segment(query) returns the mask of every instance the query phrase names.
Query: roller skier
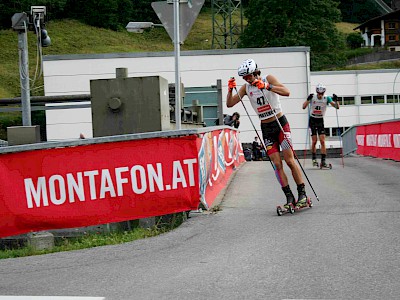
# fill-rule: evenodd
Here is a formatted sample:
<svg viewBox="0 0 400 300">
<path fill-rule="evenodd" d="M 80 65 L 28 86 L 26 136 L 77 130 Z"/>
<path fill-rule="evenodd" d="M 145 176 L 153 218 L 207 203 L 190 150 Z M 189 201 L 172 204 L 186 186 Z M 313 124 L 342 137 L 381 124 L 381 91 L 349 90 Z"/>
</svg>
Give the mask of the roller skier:
<svg viewBox="0 0 400 300">
<path fill-rule="evenodd" d="M 312 160 L 313 166 L 319 166 L 322 168 L 332 168 L 331 164 L 326 164 L 326 157 L 325 132 L 324 117 L 326 110 L 328 104 L 329 104 L 339 110 L 339 103 L 337 95 L 333 93 L 332 97 L 324 95 L 326 91 L 326 87 L 320 83 L 316 87 L 316 95 L 312 93 L 308 96 L 306 101 L 302 105 L 303 109 L 306 109 L 310 104 L 309 127 L 311 129 L 312 145 L 311 143 Z M 318 165 L 316 150 L 316 146 L 318 137 L 321 145 L 320 154 L 321 152 L 321 161 L 320 165 Z"/>
<path fill-rule="evenodd" d="M 308 198 L 306 194 L 305 187 L 300 168 L 294 158 L 294 152 L 291 145 L 291 133 L 289 123 L 282 111 L 279 96 L 289 96 L 290 92 L 275 76 L 269 75 L 261 77 L 261 72 L 253 59 L 247 59 L 238 67 L 238 75 L 247 82 L 237 90 L 235 78 L 231 78 L 228 82 L 228 92 L 226 102 L 228 107 L 232 107 L 241 101 L 244 96 L 248 97 L 253 108 L 259 118 L 261 125 L 263 146 L 265 147 L 276 175 L 286 198 L 286 204 L 283 206 L 287 209 L 293 207 L 302 207 L 307 206 Z M 297 185 L 298 195 L 297 202 L 288 183 L 288 179 L 283 168 L 283 163 L 280 154 L 280 146 L 286 163 L 291 170 L 293 178 Z M 231 94 L 234 88 L 238 94 Z"/>
</svg>

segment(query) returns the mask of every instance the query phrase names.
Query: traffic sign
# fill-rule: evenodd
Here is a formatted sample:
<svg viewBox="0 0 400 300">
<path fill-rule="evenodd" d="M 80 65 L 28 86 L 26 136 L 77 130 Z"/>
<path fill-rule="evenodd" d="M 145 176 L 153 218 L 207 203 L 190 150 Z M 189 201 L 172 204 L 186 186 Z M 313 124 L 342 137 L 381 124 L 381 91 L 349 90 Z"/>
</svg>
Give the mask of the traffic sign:
<svg viewBox="0 0 400 300">
<path fill-rule="evenodd" d="M 186 38 L 192 27 L 205 1 L 206 0 L 188 0 L 184 1 L 180 0 L 179 11 L 179 19 L 180 29 L 179 27 L 180 42 L 183 42 Z M 173 1 L 169 0 L 170 1 L 164 1 L 152 2 L 151 5 L 153 9 L 156 13 L 161 22 L 168 33 L 172 41 L 174 41 L 174 23 L 173 4 L 172 6 Z"/>
</svg>

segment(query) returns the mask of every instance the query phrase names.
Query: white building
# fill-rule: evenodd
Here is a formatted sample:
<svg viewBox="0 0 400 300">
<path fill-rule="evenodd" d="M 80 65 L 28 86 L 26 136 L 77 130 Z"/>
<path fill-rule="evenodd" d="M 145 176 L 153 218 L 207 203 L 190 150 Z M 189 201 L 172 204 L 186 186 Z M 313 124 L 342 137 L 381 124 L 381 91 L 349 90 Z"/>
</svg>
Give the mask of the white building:
<svg viewBox="0 0 400 300">
<path fill-rule="evenodd" d="M 219 78 L 222 82 L 222 93 L 224 113 L 231 114 L 237 110 L 241 115 L 240 136 L 241 142 L 250 142 L 254 140 L 255 132 L 241 104 L 229 109 L 226 106 L 227 82 L 231 76 L 237 77 L 237 68 L 245 59 L 252 58 L 256 61 L 263 74 L 273 74 L 291 90 L 291 96 L 286 99 L 282 97 L 282 106 L 290 121 L 293 135 L 305 137 L 307 129 L 307 119 L 306 112 L 299 111 L 305 95 L 309 94 L 309 47 L 288 47 L 282 48 L 234 49 L 224 50 L 190 51 L 182 51 L 180 59 L 180 70 L 181 80 L 185 87 L 198 87 L 215 85 Z M 57 95 L 90 94 L 90 80 L 94 79 L 115 78 L 115 68 L 128 68 L 128 77 L 151 76 L 158 75 L 167 79 L 169 83 L 174 83 L 175 73 L 174 52 L 150 52 L 148 53 L 137 53 L 47 56 L 44 57 L 44 83 L 46 96 Z M 85 109 L 61 110 L 46 111 L 48 140 L 57 140 L 78 138 L 81 132 L 87 137 L 92 137 L 91 116 L 90 107 Z M 244 102 L 257 129 L 260 130 L 259 121 L 246 97 Z M 303 148 L 304 138 L 294 140 L 295 148 Z M 238 84 L 245 84 L 241 78 L 237 78 Z"/>
<path fill-rule="evenodd" d="M 327 111 L 325 118 L 325 127 L 328 128 L 327 135 L 331 137 L 337 136 L 337 127 L 341 127 L 341 132 L 343 132 L 343 127 L 347 128 L 353 125 L 378 121 L 400 118 L 400 106 L 399 102 L 400 86 L 400 69 L 385 69 L 383 70 L 336 71 L 318 72 L 311 72 L 311 90 L 315 93 L 315 86 L 319 83 L 323 83 L 327 88 L 326 94 L 331 95 L 335 93 L 339 96 L 341 107 L 337 112 L 332 106 Z M 333 138 L 331 138 L 328 144 L 334 145 Z"/>
<path fill-rule="evenodd" d="M 254 140 L 255 132 L 242 105 L 238 104 L 232 108 L 227 108 L 225 102 L 228 79 L 233 76 L 237 77 L 237 68 L 244 59 L 253 58 L 264 75 L 273 74 L 292 91 L 290 97 L 281 97 L 282 107 L 290 122 L 295 150 L 309 148 L 310 143 L 308 129 L 308 111 L 302 109 L 302 104 L 309 93 L 314 93 L 316 85 L 320 82 L 327 86 L 327 95 L 337 94 L 340 98 L 342 106 L 337 112 L 332 106 L 327 109 L 325 120 L 328 135 L 327 147 L 340 147 L 340 142 L 337 133 L 352 125 L 396 118 L 400 116 L 399 96 L 400 92 L 400 70 L 337 71 L 327 72 L 310 72 L 309 47 L 288 47 L 282 48 L 233 49 L 226 50 L 181 51 L 180 64 L 182 83 L 187 87 L 198 87 L 215 85 L 219 78 L 222 82 L 222 93 L 224 113 L 232 114 L 235 110 L 241 114 L 240 136 L 241 142 L 250 142 Z M 128 68 L 128 77 L 159 75 L 167 79 L 169 83 L 174 83 L 175 73 L 174 52 L 150 53 L 131 53 L 94 55 L 65 55 L 44 57 L 44 73 L 45 95 L 90 94 L 90 80 L 94 79 L 115 78 L 115 68 Z M 90 108 L 69 110 L 46 110 L 48 140 L 75 139 L 82 133 L 87 137 L 92 137 L 91 116 Z M 254 125 L 260 130 L 259 122 L 247 98 L 243 99 Z M 241 78 L 237 78 L 238 85 L 245 83 Z"/>
</svg>

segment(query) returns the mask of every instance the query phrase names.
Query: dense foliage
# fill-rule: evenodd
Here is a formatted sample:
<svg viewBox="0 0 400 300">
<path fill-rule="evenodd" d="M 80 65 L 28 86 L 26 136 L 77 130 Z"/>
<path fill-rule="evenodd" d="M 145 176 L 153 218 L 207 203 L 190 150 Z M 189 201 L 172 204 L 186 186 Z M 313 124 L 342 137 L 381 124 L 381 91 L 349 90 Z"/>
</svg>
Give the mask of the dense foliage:
<svg viewBox="0 0 400 300">
<path fill-rule="evenodd" d="M 1 0 L 0 5 L 0 28 L 6 29 L 11 27 L 11 18 L 15 13 L 22 12 L 30 12 L 31 6 L 43 5 L 46 6 L 47 12 L 47 20 L 63 19 L 75 19 L 83 22 L 89 25 L 104 28 L 116 30 L 124 28 L 129 21 L 142 21 L 159 22 L 157 16 L 150 5 L 154 0 L 61 0 Z"/>
<path fill-rule="evenodd" d="M 342 13 L 342 19 L 344 22 L 357 23 L 362 23 L 372 18 L 379 16 L 383 14 L 374 0 L 341 0 L 339 7 Z M 390 8 L 391 4 L 391 0 L 383 0 Z"/>
<path fill-rule="evenodd" d="M 318 70 L 332 64 L 340 65 L 345 62 L 345 58 L 338 50 L 345 48 L 344 40 L 335 27 L 335 22 L 340 21 L 340 12 L 338 8 L 338 2 L 333 0 L 268 0 L 266 5 L 266 0 L 251 0 L 245 14 L 248 21 L 248 25 L 240 39 L 240 47 L 274 47 L 297 46 L 309 46 L 311 49 L 311 66 L 312 70 Z"/>
<path fill-rule="evenodd" d="M 350 33 L 346 38 L 347 46 L 351 49 L 353 49 L 360 48 L 363 42 L 363 39 L 359 33 L 355 32 L 354 33 Z"/>
<path fill-rule="evenodd" d="M 334 24 L 335 22 L 346 21 L 359 23 L 381 14 L 374 0 L 241 0 L 249 24 L 241 38 L 240 47 L 268 47 L 307 46 L 311 47 L 311 67 L 313 71 L 332 65 L 342 66 L 346 58 L 340 54 L 345 47 L 346 38 L 340 36 Z M 0 28 L 10 28 L 12 14 L 19 12 L 29 12 L 32 5 L 45 5 L 47 9 L 47 20 L 66 19 L 75 19 L 92 26 L 115 30 L 122 30 L 129 21 L 148 21 L 159 23 L 158 18 L 152 8 L 150 3 L 157 0 L 20 0 L 1 0 L 0 5 Z M 359 42 L 355 36 L 347 37 L 347 42 L 350 47 L 355 47 Z M 205 7 L 211 7 L 213 1 L 205 0 Z M 390 0 L 384 1 L 390 5 Z"/>
<path fill-rule="evenodd" d="M 116 30 L 125 26 L 128 21 L 145 21 L 158 22 L 158 19 L 151 7 L 151 3 L 158 0 L 56 0 L 0 0 L 0 29 L 6 29 L 11 27 L 11 18 L 15 13 L 22 12 L 29 12 L 31 6 L 38 5 L 45 5 L 48 13 L 46 17 L 50 20 L 69 18 L 82 21 L 89 25 L 112 29 Z M 342 14 L 342 21 L 354 23 L 361 23 L 382 14 L 374 0 L 340 0 L 339 8 Z M 260 3 L 269 7 L 274 5 L 276 1 L 265 0 Z M 241 0 L 242 5 L 245 9 L 254 1 L 250 0 Z M 213 0 L 205 0 L 204 7 L 211 7 Z M 293 4 L 302 6 L 304 1 L 292 0 Z M 390 6 L 392 0 L 383 0 Z M 312 1 L 316 3 L 321 1 Z"/>
</svg>

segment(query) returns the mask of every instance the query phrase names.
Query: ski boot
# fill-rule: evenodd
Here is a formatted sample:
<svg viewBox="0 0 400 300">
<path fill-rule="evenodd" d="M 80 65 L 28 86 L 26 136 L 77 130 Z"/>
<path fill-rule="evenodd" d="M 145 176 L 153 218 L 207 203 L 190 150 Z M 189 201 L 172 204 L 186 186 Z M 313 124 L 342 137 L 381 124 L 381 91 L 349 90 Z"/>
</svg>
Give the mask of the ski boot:
<svg viewBox="0 0 400 300">
<path fill-rule="evenodd" d="M 325 160 L 321 160 L 320 169 L 332 169 L 332 165 L 331 164 L 327 164 Z"/>
<path fill-rule="evenodd" d="M 298 193 L 298 200 L 296 204 L 297 207 L 303 207 L 307 205 L 307 196 L 305 192 L 305 187 L 304 182 L 303 184 L 299 184 L 297 187 Z"/>
<path fill-rule="evenodd" d="M 283 207 L 286 209 L 290 209 L 291 205 L 293 207 L 295 204 L 295 198 L 291 190 L 289 185 L 285 186 L 287 187 L 282 187 L 282 189 L 285 194 L 287 201 L 287 202 Z"/>
<path fill-rule="evenodd" d="M 319 165 L 317 161 L 318 160 L 314 158 L 313 160 L 312 158 L 312 165 L 318 167 Z"/>
</svg>

